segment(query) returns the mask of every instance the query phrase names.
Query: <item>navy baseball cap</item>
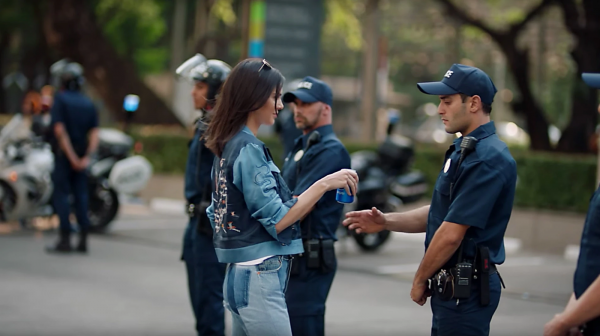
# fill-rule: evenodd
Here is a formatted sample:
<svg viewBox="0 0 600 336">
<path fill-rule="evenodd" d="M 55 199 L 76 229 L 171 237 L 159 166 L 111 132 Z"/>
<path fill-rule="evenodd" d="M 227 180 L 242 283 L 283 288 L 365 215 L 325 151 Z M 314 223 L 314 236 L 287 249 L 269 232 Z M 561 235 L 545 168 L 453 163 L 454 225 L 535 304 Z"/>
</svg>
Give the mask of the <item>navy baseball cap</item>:
<svg viewBox="0 0 600 336">
<path fill-rule="evenodd" d="M 582 78 L 586 84 L 594 88 L 599 89 L 600 89 L 600 73 L 582 73 Z"/>
<path fill-rule="evenodd" d="M 484 72 L 478 68 L 459 64 L 453 64 L 451 68 L 446 72 L 441 82 L 434 82 L 418 83 L 417 86 L 423 93 L 434 95 L 449 95 L 461 93 L 469 96 L 478 95 L 485 104 L 491 105 L 497 90 L 489 76 Z"/>
<path fill-rule="evenodd" d="M 282 99 L 284 103 L 288 103 L 292 102 L 297 98 L 301 101 L 307 103 L 313 103 L 319 101 L 331 106 L 332 104 L 332 90 L 326 83 L 311 76 L 307 76 L 298 84 L 296 90 L 284 94 Z"/>
</svg>

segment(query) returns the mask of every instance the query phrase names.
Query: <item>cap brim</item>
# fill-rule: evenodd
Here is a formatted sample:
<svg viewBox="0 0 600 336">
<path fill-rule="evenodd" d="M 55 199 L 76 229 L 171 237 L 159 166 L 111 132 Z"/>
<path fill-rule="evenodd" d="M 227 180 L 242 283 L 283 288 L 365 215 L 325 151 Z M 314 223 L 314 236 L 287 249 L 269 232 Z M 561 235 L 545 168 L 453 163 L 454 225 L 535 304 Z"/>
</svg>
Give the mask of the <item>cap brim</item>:
<svg viewBox="0 0 600 336">
<path fill-rule="evenodd" d="M 298 90 L 294 91 L 288 92 L 283 95 L 282 100 L 285 103 L 289 103 L 293 102 L 296 98 L 305 103 L 311 103 L 316 102 L 319 100 L 318 99 L 310 94 L 305 90 Z"/>
<path fill-rule="evenodd" d="M 441 82 L 428 82 L 424 83 L 418 83 L 417 85 L 420 91 L 427 94 L 434 95 L 447 95 L 458 94 L 459 92 L 453 89 L 447 85 Z"/>
<path fill-rule="evenodd" d="M 582 73 L 582 78 L 586 84 L 594 88 L 599 89 L 600 89 L 600 73 Z"/>
</svg>

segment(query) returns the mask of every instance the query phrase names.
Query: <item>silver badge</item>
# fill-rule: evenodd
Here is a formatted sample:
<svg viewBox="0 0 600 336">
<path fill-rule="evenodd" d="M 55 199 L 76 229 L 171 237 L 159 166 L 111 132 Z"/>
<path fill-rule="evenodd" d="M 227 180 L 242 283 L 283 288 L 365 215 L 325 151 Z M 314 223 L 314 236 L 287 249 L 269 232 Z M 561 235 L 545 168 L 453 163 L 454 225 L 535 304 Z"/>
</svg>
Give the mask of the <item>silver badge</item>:
<svg viewBox="0 0 600 336">
<path fill-rule="evenodd" d="M 296 153 L 294 157 L 294 161 L 297 162 L 303 157 L 304 152 L 302 149 L 300 150 Z"/>
<path fill-rule="evenodd" d="M 451 159 L 449 158 L 446 162 L 444 168 L 444 173 L 447 173 L 450 167 L 451 163 Z"/>
</svg>

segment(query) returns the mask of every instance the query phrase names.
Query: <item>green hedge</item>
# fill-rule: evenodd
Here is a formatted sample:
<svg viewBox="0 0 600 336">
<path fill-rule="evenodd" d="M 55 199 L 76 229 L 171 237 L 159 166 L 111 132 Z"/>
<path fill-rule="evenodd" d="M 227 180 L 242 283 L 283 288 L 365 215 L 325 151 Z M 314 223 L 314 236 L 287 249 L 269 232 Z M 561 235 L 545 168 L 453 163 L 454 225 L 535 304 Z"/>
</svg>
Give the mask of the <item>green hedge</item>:
<svg viewBox="0 0 600 336">
<path fill-rule="evenodd" d="M 596 180 L 596 156 L 577 156 L 552 153 L 537 153 L 514 149 L 513 154 L 517 162 L 518 180 L 515 201 L 515 205 L 525 207 L 586 212 L 590 197 L 595 190 Z M 144 144 L 144 155 L 154 165 L 154 171 L 158 173 L 177 174 L 184 174 L 189 138 L 182 135 L 154 135 L 146 136 L 136 135 L 135 138 Z M 432 189 L 443 163 L 444 150 L 424 147 L 416 150 L 414 168 L 422 171 L 426 175 L 429 186 L 428 196 L 431 195 Z M 281 166 L 282 148 L 281 142 L 276 138 L 264 138 L 263 140 L 270 149 L 279 166 Z M 377 148 L 374 144 L 360 144 L 346 141 L 346 147 L 350 153 L 360 150 Z"/>
</svg>

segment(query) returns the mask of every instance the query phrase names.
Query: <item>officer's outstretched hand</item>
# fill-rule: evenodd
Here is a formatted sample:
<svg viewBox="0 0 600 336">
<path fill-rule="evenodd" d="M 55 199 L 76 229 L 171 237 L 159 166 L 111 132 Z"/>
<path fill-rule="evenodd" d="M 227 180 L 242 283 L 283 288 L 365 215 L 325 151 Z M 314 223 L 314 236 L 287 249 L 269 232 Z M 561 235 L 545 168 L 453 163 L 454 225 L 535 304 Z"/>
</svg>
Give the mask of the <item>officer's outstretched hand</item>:
<svg viewBox="0 0 600 336">
<path fill-rule="evenodd" d="M 354 230 L 355 229 L 357 233 L 376 233 L 381 231 L 385 229 L 386 220 L 383 213 L 375 207 L 369 210 L 354 211 L 346 213 L 346 219 L 343 221 L 343 225 L 348 227 L 349 229 Z"/>
</svg>

